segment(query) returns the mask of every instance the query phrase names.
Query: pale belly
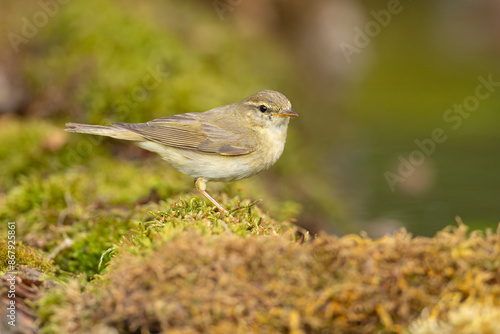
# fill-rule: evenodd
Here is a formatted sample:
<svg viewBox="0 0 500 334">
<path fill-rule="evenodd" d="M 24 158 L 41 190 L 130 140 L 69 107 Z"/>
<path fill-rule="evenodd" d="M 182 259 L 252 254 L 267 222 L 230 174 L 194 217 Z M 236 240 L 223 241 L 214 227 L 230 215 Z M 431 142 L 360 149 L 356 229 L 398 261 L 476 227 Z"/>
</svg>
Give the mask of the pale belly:
<svg viewBox="0 0 500 334">
<path fill-rule="evenodd" d="M 234 156 L 225 156 L 213 154 L 205 154 L 191 150 L 175 148 L 166 146 L 153 142 L 138 142 L 137 144 L 142 148 L 157 153 L 179 171 L 194 178 L 204 178 L 209 181 L 234 181 L 249 177 L 263 170 L 267 169 L 271 166 L 278 160 L 282 153 L 284 148 L 284 142 L 275 145 L 271 145 L 264 150 L 257 150 L 246 155 Z"/>
</svg>

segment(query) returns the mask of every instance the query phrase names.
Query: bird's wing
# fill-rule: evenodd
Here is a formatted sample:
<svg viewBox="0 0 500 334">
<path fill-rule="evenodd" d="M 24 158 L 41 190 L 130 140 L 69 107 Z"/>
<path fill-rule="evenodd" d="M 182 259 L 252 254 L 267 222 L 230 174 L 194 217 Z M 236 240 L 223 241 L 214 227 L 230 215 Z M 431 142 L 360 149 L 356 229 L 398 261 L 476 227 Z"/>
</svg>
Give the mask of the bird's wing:
<svg viewBox="0 0 500 334">
<path fill-rule="evenodd" d="M 253 152 L 257 146 L 256 140 L 243 134 L 237 134 L 234 132 L 220 127 L 202 119 L 197 113 L 187 113 L 156 119 L 147 123 L 112 123 L 113 126 L 126 129 L 141 135 L 146 139 L 152 141 L 168 146 L 192 150 L 211 154 L 230 155 L 230 156 L 247 154 Z"/>
</svg>

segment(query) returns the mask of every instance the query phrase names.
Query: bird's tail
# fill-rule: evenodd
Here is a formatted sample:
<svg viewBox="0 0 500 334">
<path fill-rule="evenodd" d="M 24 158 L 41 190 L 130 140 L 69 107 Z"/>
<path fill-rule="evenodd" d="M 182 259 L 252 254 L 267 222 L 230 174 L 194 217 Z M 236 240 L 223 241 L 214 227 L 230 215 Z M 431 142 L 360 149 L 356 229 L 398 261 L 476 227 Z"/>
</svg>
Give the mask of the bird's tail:
<svg viewBox="0 0 500 334">
<path fill-rule="evenodd" d="M 73 123 L 66 123 L 67 129 L 64 131 L 71 132 L 89 134 L 97 135 L 106 136 L 118 139 L 128 140 L 145 141 L 144 137 L 136 133 L 129 131 L 126 129 L 104 126 Z"/>
</svg>

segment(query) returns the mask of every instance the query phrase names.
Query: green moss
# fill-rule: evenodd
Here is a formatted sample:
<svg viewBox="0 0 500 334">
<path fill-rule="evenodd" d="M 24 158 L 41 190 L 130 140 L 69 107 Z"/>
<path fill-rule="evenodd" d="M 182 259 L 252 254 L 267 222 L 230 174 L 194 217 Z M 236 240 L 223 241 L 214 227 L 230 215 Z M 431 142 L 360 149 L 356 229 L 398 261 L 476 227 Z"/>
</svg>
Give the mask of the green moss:
<svg viewBox="0 0 500 334">
<path fill-rule="evenodd" d="M 192 240 L 195 244 L 199 244 L 198 238 L 205 238 L 209 240 L 223 236 L 239 237 L 243 239 L 258 236 L 272 236 L 276 238 L 288 235 L 289 240 L 296 240 L 296 228 L 288 222 L 279 223 L 273 220 L 256 207 L 254 203 L 247 201 L 242 202 L 237 198 L 230 199 L 222 198 L 220 202 L 231 211 L 232 217 L 228 217 L 216 212 L 204 202 L 197 199 L 163 202 L 157 204 L 151 203 L 144 206 L 150 208 L 149 215 L 145 222 L 130 227 L 128 231 L 109 231 L 102 227 L 121 226 L 117 221 L 106 221 L 105 217 L 95 218 L 101 226 L 88 226 L 94 232 L 65 249 L 55 258 L 56 263 L 63 269 L 73 272 L 85 272 L 88 276 L 105 270 L 103 276 L 94 275 L 95 280 L 88 282 L 82 277 L 70 281 L 69 285 L 60 286 L 59 289 L 73 288 L 95 290 L 95 301 L 100 300 L 100 289 L 103 282 L 108 280 L 107 275 L 114 271 L 114 265 L 117 257 L 121 258 L 125 254 L 136 256 L 144 261 L 152 256 L 156 258 L 155 253 L 164 245 L 184 236 L 196 236 Z M 58 292 L 49 292 L 39 303 L 40 319 L 46 323 L 44 331 L 48 333 L 60 331 L 53 319 L 60 312 L 52 307 L 55 305 L 68 305 L 69 300 L 65 297 L 73 298 L 78 296 L 72 293 L 68 295 L 59 294 L 62 290 Z M 82 321 L 86 322 L 88 326 L 92 325 L 93 312 L 97 310 L 95 304 L 90 306 L 80 313 Z M 106 241 L 111 232 L 118 236 L 124 236 L 111 244 Z M 153 285 L 155 280 L 149 280 L 147 285 Z M 164 211 L 155 211 L 162 207 Z"/>
<path fill-rule="evenodd" d="M 0 141 L 3 143 L 0 146 L 0 159 L 2 162 L 2 167 L 0 170 L 0 190 L 6 191 L 16 184 L 18 179 L 26 175 L 35 174 L 39 174 L 41 170 L 49 169 L 53 160 L 49 150 L 46 144 L 49 139 L 51 133 L 55 131 L 60 131 L 60 129 L 50 123 L 32 120 L 22 120 L 0 117 L 0 126 L 2 130 L 0 133 Z"/>
<path fill-rule="evenodd" d="M 9 244 L 7 238 L 0 238 L 0 276 L 1 276 L 12 269 L 9 265 L 10 255 L 15 255 L 15 270 L 21 265 L 28 266 L 39 270 L 46 273 L 56 270 L 53 261 L 49 259 L 39 250 L 18 241 L 15 245 Z"/>
<path fill-rule="evenodd" d="M 468 233 L 464 225 L 442 231 L 434 238 L 412 237 L 404 231 L 377 240 L 351 235 L 341 238 L 323 235 L 302 246 L 282 236 L 265 235 L 242 237 L 216 231 L 221 228 L 213 222 L 214 235 L 189 224 L 175 227 L 168 224 L 178 211 L 191 206 L 187 203 L 166 214 L 160 214 L 154 224 L 149 226 L 150 245 L 129 240 L 129 244 L 122 244 L 105 274 L 91 285 L 75 279 L 68 286 L 52 292 L 40 302 L 40 309 L 53 311 L 45 320 L 50 324 L 46 332 L 57 332 L 71 324 L 74 334 L 115 329 L 124 332 L 169 332 L 174 331 L 209 332 L 322 332 L 401 333 L 411 324 L 412 331 L 419 334 L 432 325 L 431 320 L 458 330 L 463 322 L 456 319 L 456 315 L 474 309 L 475 320 L 471 332 L 496 324 L 492 307 L 500 303 L 498 288 L 500 267 L 499 258 L 500 233 Z M 235 225 L 245 225 L 253 230 L 252 223 L 239 221 Z M 202 213 L 200 219 L 210 219 Z M 83 315 L 75 310 L 87 310 Z M 421 321 L 413 322 L 421 314 Z M 66 296 L 61 300 L 53 296 Z M 59 303 L 50 302 L 55 298 Z"/>
</svg>

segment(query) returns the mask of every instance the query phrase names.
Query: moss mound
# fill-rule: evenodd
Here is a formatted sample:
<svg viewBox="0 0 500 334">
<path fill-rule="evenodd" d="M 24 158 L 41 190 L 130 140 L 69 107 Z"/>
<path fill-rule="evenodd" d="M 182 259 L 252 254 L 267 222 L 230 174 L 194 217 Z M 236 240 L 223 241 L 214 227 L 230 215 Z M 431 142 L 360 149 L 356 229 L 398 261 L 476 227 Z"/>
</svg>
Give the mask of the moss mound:
<svg viewBox="0 0 500 334">
<path fill-rule="evenodd" d="M 16 243 L 15 246 L 9 244 L 7 238 L 3 239 L 0 239 L 0 273 L 12 271 L 9 263 L 12 255 L 15 255 L 15 259 L 16 267 L 22 265 L 46 272 L 52 272 L 55 268 L 52 260 L 49 259 L 39 250 L 22 243 Z"/>
<path fill-rule="evenodd" d="M 146 333 L 208 333 L 288 332 L 301 333 L 375 333 L 402 332 L 407 329 L 415 333 L 424 333 L 432 322 L 446 328 L 457 329 L 460 324 L 453 320 L 467 308 L 476 310 L 477 326 L 494 325 L 492 313 L 500 304 L 500 232 L 482 234 L 474 232 L 467 236 L 465 225 L 444 230 L 433 238 L 413 237 L 402 230 L 395 235 L 376 240 L 353 235 L 341 238 L 323 235 L 304 245 L 291 242 L 289 238 L 265 236 L 242 238 L 231 235 L 201 236 L 199 232 L 171 233 L 146 251 L 132 252 L 125 250 L 119 253 L 106 274 L 93 284 L 84 286 L 84 281 L 74 280 L 58 291 L 57 305 L 41 301 L 43 306 L 52 310 L 47 319 L 51 323 L 46 332 L 98 333 L 112 331 Z"/>
</svg>

